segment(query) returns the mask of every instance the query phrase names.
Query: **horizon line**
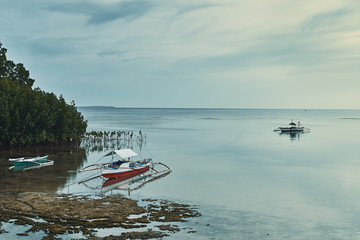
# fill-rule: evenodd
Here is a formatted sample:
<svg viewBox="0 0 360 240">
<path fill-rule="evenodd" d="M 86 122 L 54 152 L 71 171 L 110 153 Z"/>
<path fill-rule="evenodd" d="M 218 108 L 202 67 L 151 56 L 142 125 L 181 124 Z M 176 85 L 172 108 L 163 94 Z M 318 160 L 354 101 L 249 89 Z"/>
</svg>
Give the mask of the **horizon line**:
<svg viewBox="0 0 360 240">
<path fill-rule="evenodd" d="M 85 105 L 83 106 L 78 106 L 76 107 L 89 108 L 106 108 L 127 109 L 223 109 L 234 110 L 238 109 L 249 110 L 306 110 L 304 111 L 311 110 L 360 110 L 359 108 L 271 108 L 251 107 L 123 107 L 107 105 Z"/>
</svg>

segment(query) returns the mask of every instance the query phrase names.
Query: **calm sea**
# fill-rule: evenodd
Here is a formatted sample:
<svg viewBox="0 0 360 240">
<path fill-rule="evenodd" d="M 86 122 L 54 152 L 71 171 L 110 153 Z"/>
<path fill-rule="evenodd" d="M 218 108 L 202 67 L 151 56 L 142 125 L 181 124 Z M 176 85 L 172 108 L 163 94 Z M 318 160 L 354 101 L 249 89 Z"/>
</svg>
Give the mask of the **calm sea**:
<svg viewBox="0 0 360 240">
<path fill-rule="evenodd" d="M 155 109 L 100 107 L 78 107 L 88 121 L 88 131 L 132 131 L 135 136 L 132 143 L 126 142 L 88 149 L 80 163 L 68 170 L 61 178 L 63 182 L 57 185 L 56 192 L 84 194 L 91 193 L 96 194 L 100 191 L 95 180 L 84 184 L 77 184 L 89 173 L 76 173 L 83 166 L 96 162 L 113 147 L 131 147 L 145 157 L 152 157 L 155 162 L 161 161 L 174 170 L 167 176 L 144 186 L 131 192 L 130 197 L 135 199 L 154 198 L 167 199 L 190 204 L 196 206 L 201 213 L 201 217 L 191 219 L 183 226 L 192 228 L 196 233 L 179 232 L 172 235 L 170 239 L 360 239 L 360 110 L 334 110 L 212 109 Z M 288 125 L 291 120 L 299 121 L 306 127 L 310 128 L 311 132 L 292 135 L 273 132 L 276 127 Z M 146 139 L 142 142 L 134 140 L 139 136 L 140 129 Z M 129 193 L 117 190 L 125 195 Z"/>
</svg>

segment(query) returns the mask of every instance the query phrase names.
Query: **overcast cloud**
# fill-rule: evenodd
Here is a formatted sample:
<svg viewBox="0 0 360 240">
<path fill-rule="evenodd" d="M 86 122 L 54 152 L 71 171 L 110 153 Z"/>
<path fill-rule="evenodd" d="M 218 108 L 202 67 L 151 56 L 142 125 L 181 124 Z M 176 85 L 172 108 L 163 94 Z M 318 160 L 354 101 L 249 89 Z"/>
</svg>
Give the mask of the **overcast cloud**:
<svg viewBox="0 0 360 240">
<path fill-rule="evenodd" d="M 62 94 L 67 101 L 75 100 L 77 106 L 94 105 L 108 105 L 122 107 L 227 107 L 250 108 L 360 108 L 360 16 L 360 1 L 315 1 L 305 0 L 301 1 L 269 0 L 241 1 L 235 0 L 213 1 L 155 0 L 151 1 L 137 0 L 126 1 L 110 0 L 103 1 L 67 0 L 54 0 L 10 1 L 0 0 L 0 40 L 8 51 L 8 58 L 16 62 L 22 62 L 35 80 L 35 85 L 46 91 Z"/>
</svg>

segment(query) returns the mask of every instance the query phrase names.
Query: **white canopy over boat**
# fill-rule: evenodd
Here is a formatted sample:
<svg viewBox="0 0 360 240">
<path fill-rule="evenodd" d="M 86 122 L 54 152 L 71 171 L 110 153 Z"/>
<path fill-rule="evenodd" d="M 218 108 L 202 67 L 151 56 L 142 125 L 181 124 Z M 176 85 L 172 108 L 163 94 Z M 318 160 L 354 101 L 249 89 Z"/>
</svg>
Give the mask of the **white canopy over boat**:
<svg viewBox="0 0 360 240">
<path fill-rule="evenodd" d="M 123 159 L 129 158 L 135 156 L 139 155 L 132 150 L 130 149 L 121 149 L 119 150 L 114 150 L 105 155 L 104 157 L 109 156 L 113 156 L 111 155 L 116 154 L 118 155 Z"/>
</svg>

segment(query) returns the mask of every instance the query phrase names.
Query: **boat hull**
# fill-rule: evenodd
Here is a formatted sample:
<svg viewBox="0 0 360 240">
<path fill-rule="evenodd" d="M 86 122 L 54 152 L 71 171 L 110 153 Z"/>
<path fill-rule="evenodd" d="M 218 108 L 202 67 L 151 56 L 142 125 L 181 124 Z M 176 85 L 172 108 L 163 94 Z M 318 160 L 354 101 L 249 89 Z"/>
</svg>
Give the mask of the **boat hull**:
<svg viewBox="0 0 360 240">
<path fill-rule="evenodd" d="M 33 169 L 37 169 L 45 166 L 49 166 L 54 165 L 54 161 L 50 160 L 46 160 L 45 162 L 39 163 L 32 163 L 19 165 L 10 167 L 9 169 L 13 169 L 15 173 L 16 172 L 23 171 Z"/>
<path fill-rule="evenodd" d="M 129 177 L 123 177 L 113 178 L 106 180 L 102 186 L 101 192 L 104 193 L 114 189 L 125 190 L 129 189 L 131 184 L 140 180 L 144 179 L 145 177 L 144 175 L 140 174 L 140 175 Z"/>
<path fill-rule="evenodd" d="M 15 167 L 26 166 L 31 166 L 38 165 L 42 163 L 46 163 L 47 161 L 48 156 L 43 156 L 45 157 L 38 157 L 29 159 L 23 158 L 25 159 L 21 159 L 14 161 L 14 165 Z"/>
<path fill-rule="evenodd" d="M 304 130 L 304 128 L 302 127 L 291 127 L 289 128 L 281 127 L 278 129 L 282 132 L 303 132 Z"/>
<path fill-rule="evenodd" d="M 141 168 L 117 169 L 103 169 L 102 172 L 102 176 L 106 178 L 121 178 L 119 177 L 126 178 L 130 178 L 139 175 L 148 171 L 149 171 L 149 167 L 147 164 L 147 166 Z"/>
</svg>

